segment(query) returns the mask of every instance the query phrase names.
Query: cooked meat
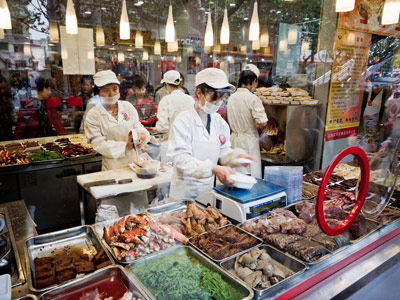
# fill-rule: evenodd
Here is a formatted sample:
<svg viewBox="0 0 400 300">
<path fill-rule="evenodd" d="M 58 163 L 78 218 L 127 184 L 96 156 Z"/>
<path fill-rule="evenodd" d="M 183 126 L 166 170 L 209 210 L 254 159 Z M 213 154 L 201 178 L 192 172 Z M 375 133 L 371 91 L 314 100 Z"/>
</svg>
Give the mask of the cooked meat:
<svg viewBox="0 0 400 300">
<path fill-rule="evenodd" d="M 68 280 L 75 278 L 76 274 L 74 271 L 68 270 L 64 270 L 66 271 L 58 272 L 56 278 L 57 276 L 57 282 L 60 283 L 61 283 Z"/>
<path fill-rule="evenodd" d="M 349 229 L 351 233 L 355 235 L 357 238 L 362 236 L 366 234 L 372 230 L 377 226 L 375 222 L 365 219 L 365 217 L 360 214 L 355 222 L 351 225 L 350 229 Z"/>
<path fill-rule="evenodd" d="M 55 265 L 55 269 L 57 272 L 57 273 L 68 270 L 73 271 L 74 271 L 74 265 L 71 263 L 66 263 L 64 264 L 57 264 Z"/>
<path fill-rule="evenodd" d="M 319 244 L 313 241 L 306 239 L 302 239 L 288 245 L 287 248 L 288 252 L 304 261 L 309 262 L 311 262 L 329 253 L 329 252 L 326 248 Z"/>
<path fill-rule="evenodd" d="M 347 218 L 348 214 L 340 208 L 339 208 L 335 206 L 330 206 L 324 209 L 324 214 L 326 219 L 331 219 L 344 220 Z"/>
<path fill-rule="evenodd" d="M 95 269 L 93 262 L 87 261 L 83 261 L 79 262 L 76 262 L 75 265 L 75 269 L 77 273 L 86 273 L 93 272 Z"/>
<path fill-rule="evenodd" d="M 303 233 L 306 229 L 306 223 L 302 220 L 297 218 L 289 221 L 285 222 L 281 224 L 281 231 L 282 233 L 299 234 Z"/>
<path fill-rule="evenodd" d="M 334 251 L 338 249 L 339 247 L 335 241 L 334 238 L 324 233 L 320 233 L 318 234 L 312 238 L 312 240 L 322 245 L 326 248 L 331 251 Z"/>
<path fill-rule="evenodd" d="M 318 225 L 310 224 L 308 224 L 305 231 L 301 234 L 303 237 L 310 238 L 314 237 L 316 235 L 321 232 L 321 231 Z"/>
<path fill-rule="evenodd" d="M 43 279 L 49 277 L 54 277 L 55 275 L 55 270 L 53 269 L 51 269 L 47 271 L 39 271 L 35 272 L 35 278 L 38 279 Z"/>
<path fill-rule="evenodd" d="M 45 264 L 41 265 L 35 265 L 34 270 L 36 272 L 47 272 L 53 269 L 53 265 L 51 264 Z"/>
<path fill-rule="evenodd" d="M 40 258 L 36 257 L 34 260 L 35 267 L 36 266 L 50 264 L 52 264 L 53 260 L 51 257 L 44 257 Z"/>
<path fill-rule="evenodd" d="M 96 269 L 98 270 L 105 267 L 109 265 L 113 265 L 112 264 L 110 260 L 106 260 L 108 261 L 105 261 L 97 265 L 96 264 Z"/>
<path fill-rule="evenodd" d="M 72 264 L 73 263 L 81 261 L 89 261 L 89 256 L 87 254 L 83 254 L 79 255 L 76 253 L 72 253 L 71 256 L 72 260 Z"/>
<path fill-rule="evenodd" d="M 48 277 L 41 279 L 36 279 L 35 282 L 35 286 L 37 289 L 41 289 L 52 285 L 56 283 L 56 279 L 55 272 L 54 272 L 53 276 Z"/>
<path fill-rule="evenodd" d="M 287 245 L 301 239 L 303 239 L 303 237 L 298 235 L 292 234 L 288 234 L 276 233 L 274 234 L 267 235 L 264 237 L 264 241 L 282 250 L 286 249 Z"/>
<path fill-rule="evenodd" d="M 62 251 L 62 252 L 56 255 L 53 260 L 55 265 L 56 264 L 71 262 L 71 258 L 69 254 L 65 251 Z"/>
<path fill-rule="evenodd" d="M 95 255 L 94 260 L 95 261 L 102 261 L 108 258 L 107 257 L 107 256 L 104 250 L 105 249 L 102 249 Z"/>
</svg>

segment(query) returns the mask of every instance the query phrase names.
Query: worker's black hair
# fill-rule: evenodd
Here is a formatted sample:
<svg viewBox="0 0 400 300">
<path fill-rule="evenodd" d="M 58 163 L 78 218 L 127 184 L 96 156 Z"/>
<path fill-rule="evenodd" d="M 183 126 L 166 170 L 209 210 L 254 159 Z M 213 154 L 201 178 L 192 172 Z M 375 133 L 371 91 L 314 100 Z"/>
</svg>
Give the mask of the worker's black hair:
<svg viewBox="0 0 400 300">
<path fill-rule="evenodd" d="M 257 76 L 253 71 L 247 70 L 243 70 L 240 74 L 240 75 L 238 83 L 238 87 L 241 87 L 245 85 L 251 85 L 254 81 L 255 79 L 257 82 Z"/>
<path fill-rule="evenodd" d="M 50 86 L 50 84 L 48 80 L 43 78 L 38 78 L 37 85 L 37 91 L 40 92 L 45 88 L 49 88 Z"/>
<path fill-rule="evenodd" d="M 164 85 L 166 85 L 170 86 L 170 87 L 175 89 L 179 88 L 180 85 L 176 85 L 169 83 L 164 83 Z"/>
</svg>

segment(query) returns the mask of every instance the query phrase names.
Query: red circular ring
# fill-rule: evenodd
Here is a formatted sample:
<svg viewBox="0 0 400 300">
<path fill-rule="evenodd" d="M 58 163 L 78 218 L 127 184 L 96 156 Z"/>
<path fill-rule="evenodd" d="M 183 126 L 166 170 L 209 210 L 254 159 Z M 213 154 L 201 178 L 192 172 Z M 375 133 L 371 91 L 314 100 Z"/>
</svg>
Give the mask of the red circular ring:
<svg viewBox="0 0 400 300">
<path fill-rule="evenodd" d="M 157 116 L 157 108 L 154 102 L 150 100 L 143 100 L 137 104 L 136 109 L 138 111 L 141 104 L 145 103 L 149 103 L 153 106 L 155 110 L 155 114 L 154 114 L 153 118 L 148 121 L 141 121 L 140 120 L 141 124 L 147 125 L 151 124 L 156 120 Z"/>
<path fill-rule="evenodd" d="M 316 205 L 316 217 L 319 225 L 323 232 L 331 236 L 339 235 L 347 230 L 357 218 L 363 205 L 368 190 L 369 180 L 369 164 L 368 159 L 364 151 L 358 147 L 349 147 L 338 154 L 331 162 L 327 168 L 318 190 Z M 352 154 L 357 158 L 361 170 L 360 174 L 361 178 L 357 198 L 354 207 L 346 219 L 339 225 L 333 228 L 328 225 L 325 218 L 324 211 L 325 190 L 331 175 L 338 163 L 345 157 Z"/>
</svg>

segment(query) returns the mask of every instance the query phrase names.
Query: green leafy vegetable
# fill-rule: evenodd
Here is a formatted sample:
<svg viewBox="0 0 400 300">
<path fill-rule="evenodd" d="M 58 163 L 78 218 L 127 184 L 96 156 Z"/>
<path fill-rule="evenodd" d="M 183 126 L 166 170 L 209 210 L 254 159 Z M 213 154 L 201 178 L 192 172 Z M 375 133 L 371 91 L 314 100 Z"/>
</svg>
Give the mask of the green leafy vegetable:
<svg viewBox="0 0 400 300">
<path fill-rule="evenodd" d="M 64 158 L 58 153 L 53 151 L 41 151 L 43 152 L 38 152 L 29 154 L 29 159 L 32 161 L 38 161 L 51 160 L 60 159 Z"/>
<path fill-rule="evenodd" d="M 151 261 L 136 265 L 135 263 L 130 266 L 130 270 L 140 279 L 154 296 L 159 300 L 194 300 L 209 300 L 213 299 L 218 300 L 233 300 L 245 298 L 246 294 L 244 290 L 239 290 L 223 280 L 220 274 L 209 269 L 193 256 L 185 249 L 180 249 L 175 252 Z"/>
</svg>

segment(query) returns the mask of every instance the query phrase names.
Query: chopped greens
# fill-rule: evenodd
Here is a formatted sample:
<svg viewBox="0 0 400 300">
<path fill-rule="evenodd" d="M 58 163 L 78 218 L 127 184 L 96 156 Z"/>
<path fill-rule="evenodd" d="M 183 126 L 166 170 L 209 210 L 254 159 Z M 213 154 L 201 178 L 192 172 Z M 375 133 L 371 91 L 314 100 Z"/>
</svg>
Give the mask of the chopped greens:
<svg viewBox="0 0 400 300">
<path fill-rule="evenodd" d="M 211 270 L 204 265 L 196 258 L 190 254 L 188 250 L 184 249 L 179 249 L 177 251 L 149 262 L 135 264 L 134 262 L 129 269 L 134 273 L 158 300 L 194 300 L 209 300 L 213 299 L 218 300 L 233 300 L 245 298 L 247 295 L 246 290 L 240 290 L 232 286 L 222 279 L 220 274 Z"/>
<path fill-rule="evenodd" d="M 40 161 L 51 160 L 62 159 L 63 157 L 58 153 L 54 151 L 40 151 L 42 152 L 30 153 L 29 155 L 29 159 L 32 161 Z"/>
</svg>

